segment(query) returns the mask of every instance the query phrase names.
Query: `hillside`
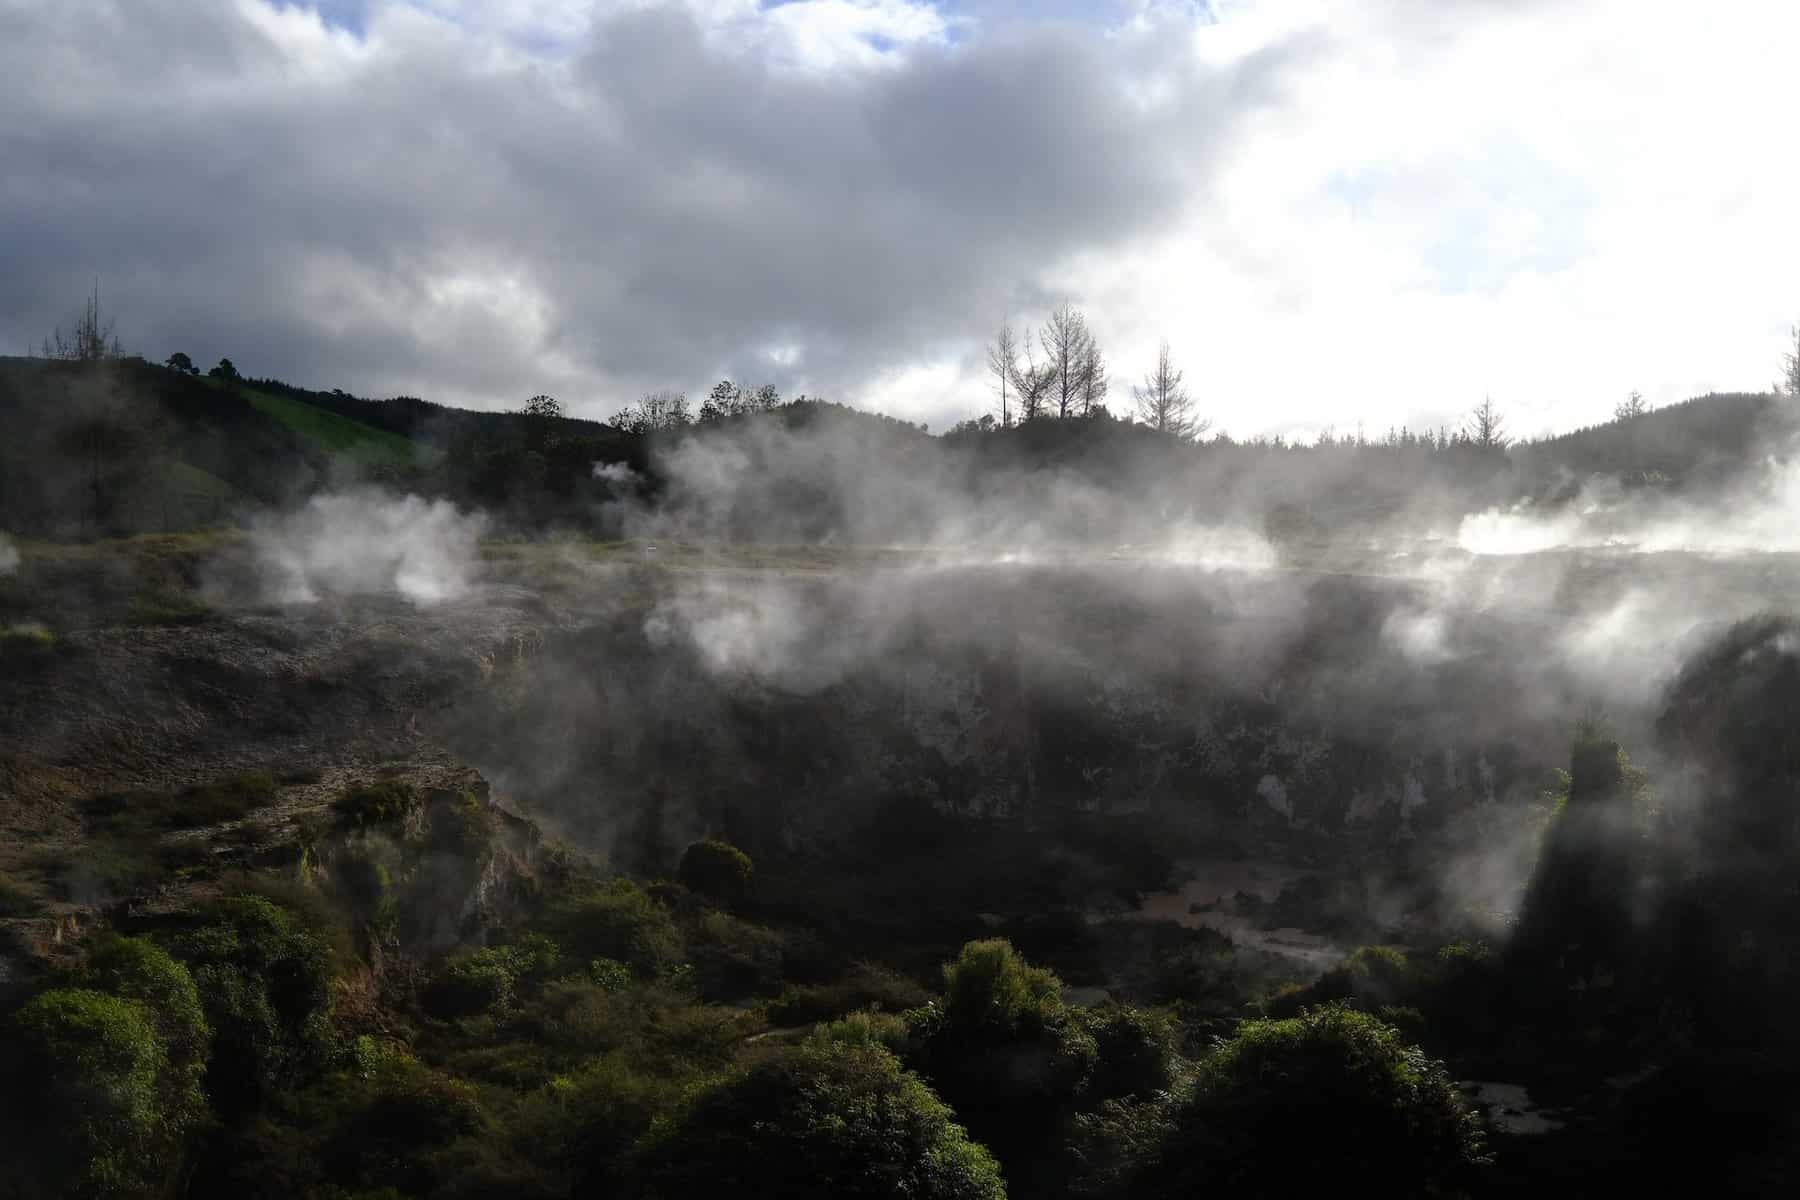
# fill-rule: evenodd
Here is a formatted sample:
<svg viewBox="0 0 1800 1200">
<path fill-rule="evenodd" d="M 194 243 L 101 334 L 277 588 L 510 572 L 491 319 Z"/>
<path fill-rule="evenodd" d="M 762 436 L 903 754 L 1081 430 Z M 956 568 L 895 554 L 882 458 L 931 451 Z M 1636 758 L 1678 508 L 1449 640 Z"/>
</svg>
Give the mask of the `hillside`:
<svg viewBox="0 0 1800 1200">
<path fill-rule="evenodd" d="M 1629 482 L 1661 481 L 1679 486 L 1699 487 L 1733 475 L 1744 466 L 1786 449 L 1800 425 L 1800 411 L 1794 398 L 1764 393 L 1706 394 L 1626 420 L 1609 422 L 1515 447 L 1510 454 L 1528 488 L 1534 490 L 1568 480 L 1603 474 Z"/>
<path fill-rule="evenodd" d="M 420 459 L 419 447 L 407 438 L 292 398 L 247 386 L 242 393 L 253 408 L 298 434 L 324 453 L 346 459 L 360 467 L 399 469 L 410 467 Z"/>
<path fill-rule="evenodd" d="M 410 397 L 376 400 L 262 379 L 229 382 L 187 375 L 133 358 L 87 364 L 0 358 L 0 527 L 28 537 L 168 531 L 236 523 L 260 506 L 283 505 L 327 490 L 374 484 L 480 509 L 517 534 L 554 529 L 610 538 L 625 532 L 640 504 L 674 500 L 686 534 L 737 541 L 932 541 L 948 526 L 968 531 L 970 513 L 1004 507 L 1009 536 L 1044 525 L 1086 540 L 1141 542 L 1146 521 L 1230 522 L 1279 541 L 1324 543 L 1354 531 L 1440 528 L 1463 515 L 1532 498 L 1541 504 L 1568 501 L 1599 475 L 1626 486 L 1705 494 L 1786 446 L 1798 425 L 1792 401 L 1758 394 L 1707 395 L 1635 418 L 1497 451 L 1457 438 L 1341 439 L 1303 446 L 1278 440 L 1179 442 L 1107 415 L 998 429 L 969 423 L 938 437 L 904 421 L 807 398 L 688 423 L 647 421 L 628 429 L 587 420 L 453 409 Z M 886 483 L 845 490 L 849 480 Z M 702 476 L 708 496 L 691 495 Z"/>
<path fill-rule="evenodd" d="M 419 457 L 408 440 L 297 401 L 209 378 L 189 376 L 131 358 L 92 365 L 10 357 L 0 360 L 0 525 L 22 534 L 57 535 L 75 532 L 132 533 L 228 523 L 253 506 L 283 503 L 310 492 L 324 481 L 404 477 Z"/>
</svg>

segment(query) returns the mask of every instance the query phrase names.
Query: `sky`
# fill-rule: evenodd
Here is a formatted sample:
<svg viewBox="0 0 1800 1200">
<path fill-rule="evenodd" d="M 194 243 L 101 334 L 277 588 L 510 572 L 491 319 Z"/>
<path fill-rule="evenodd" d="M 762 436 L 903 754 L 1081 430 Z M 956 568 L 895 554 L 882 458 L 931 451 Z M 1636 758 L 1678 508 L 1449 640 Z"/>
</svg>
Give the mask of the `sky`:
<svg viewBox="0 0 1800 1200">
<path fill-rule="evenodd" d="M 1800 157 L 1792 153 L 1800 6 L 1784 0 L 1129 0 L 931 3 L 926 0 L 320 0 L 0 0 L 0 353 L 22 353 L 73 316 L 96 281 L 126 349 L 158 360 L 177 350 L 302 385 L 501 409 L 548 392 L 573 414 L 604 418 L 651 389 L 703 394 L 720 377 L 811 394 L 943 427 L 993 407 L 982 350 L 1003 320 L 1029 329 L 1062 301 L 1084 310 L 1111 363 L 1111 409 L 1122 413 L 1165 338 L 1202 413 L 1234 437 L 1452 425 L 1488 395 L 1523 437 L 1597 422 L 1634 388 L 1656 406 L 1709 390 L 1767 390 L 1800 307 Z"/>
</svg>

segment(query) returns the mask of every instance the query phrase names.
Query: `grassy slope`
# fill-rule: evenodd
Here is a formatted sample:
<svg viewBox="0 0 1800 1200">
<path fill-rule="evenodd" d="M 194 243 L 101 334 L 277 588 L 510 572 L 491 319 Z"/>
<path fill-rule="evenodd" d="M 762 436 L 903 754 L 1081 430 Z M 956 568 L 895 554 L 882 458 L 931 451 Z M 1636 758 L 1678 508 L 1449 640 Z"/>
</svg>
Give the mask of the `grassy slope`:
<svg viewBox="0 0 1800 1200">
<path fill-rule="evenodd" d="M 311 441 L 330 454 L 346 458 L 360 467 L 404 467 L 414 464 L 416 449 L 414 443 L 405 438 L 296 400 L 247 389 L 244 393 L 253 408 Z"/>
</svg>

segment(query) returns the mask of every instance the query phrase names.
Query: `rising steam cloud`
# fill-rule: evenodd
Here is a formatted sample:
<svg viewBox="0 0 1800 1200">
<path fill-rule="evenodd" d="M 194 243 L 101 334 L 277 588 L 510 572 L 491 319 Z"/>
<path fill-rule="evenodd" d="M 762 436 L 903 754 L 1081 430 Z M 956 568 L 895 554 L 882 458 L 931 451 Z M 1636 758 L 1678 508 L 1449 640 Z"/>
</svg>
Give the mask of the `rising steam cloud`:
<svg viewBox="0 0 1800 1200">
<path fill-rule="evenodd" d="M 1278 552 L 1258 528 L 1185 497 L 1150 470 L 1101 476 L 1053 467 L 997 466 L 942 442 L 825 415 L 799 429 L 768 422 L 704 430 L 664 448 L 658 464 L 667 488 L 652 501 L 639 495 L 616 502 L 612 515 L 621 533 L 631 537 L 717 542 L 746 541 L 897 549 L 964 565 L 1043 565 L 1121 558 L 1201 569 L 1260 569 L 1277 565 Z M 624 486 L 638 481 L 623 464 L 596 464 L 596 476 Z"/>
<path fill-rule="evenodd" d="M 1610 548 L 1646 553 L 1679 551 L 1705 554 L 1800 553 L 1800 458 L 1769 459 L 1745 482 L 1702 497 L 1670 496 L 1652 488 L 1627 491 L 1611 480 L 1592 481 L 1573 502 L 1550 511 L 1526 502 L 1465 516 L 1458 529 L 1458 543 L 1469 552 L 1482 555 L 1523 555 L 1554 550 Z"/>
<path fill-rule="evenodd" d="M 21 561 L 19 553 L 8 537 L 0 532 L 0 577 L 10 574 L 17 569 Z"/>
<path fill-rule="evenodd" d="M 463 513 L 446 501 L 428 501 L 413 495 L 397 497 L 367 490 L 316 496 L 301 509 L 267 521 L 252 531 L 256 557 L 268 598 L 281 603 L 313 603 L 323 596 L 396 594 L 422 607 L 455 600 L 471 592 L 480 539 L 488 525 L 484 515 Z"/>
</svg>

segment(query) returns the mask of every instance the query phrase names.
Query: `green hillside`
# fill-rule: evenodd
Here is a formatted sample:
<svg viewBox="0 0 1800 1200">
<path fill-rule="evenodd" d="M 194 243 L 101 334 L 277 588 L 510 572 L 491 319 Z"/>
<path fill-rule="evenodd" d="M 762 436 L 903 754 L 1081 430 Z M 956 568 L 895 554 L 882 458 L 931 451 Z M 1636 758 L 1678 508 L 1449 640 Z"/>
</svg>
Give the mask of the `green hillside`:
<svg viewBox="0 0 1800 1200">
<path fill-rule="evenodd" d="M 246 387 L 242 392 L 253 408 L 291 430 L 327 454 L 344 458 L 363 468 L 408 468 L 419 459 L 416 445 L 404 437 L 297 400 Z"/>
</svg>

